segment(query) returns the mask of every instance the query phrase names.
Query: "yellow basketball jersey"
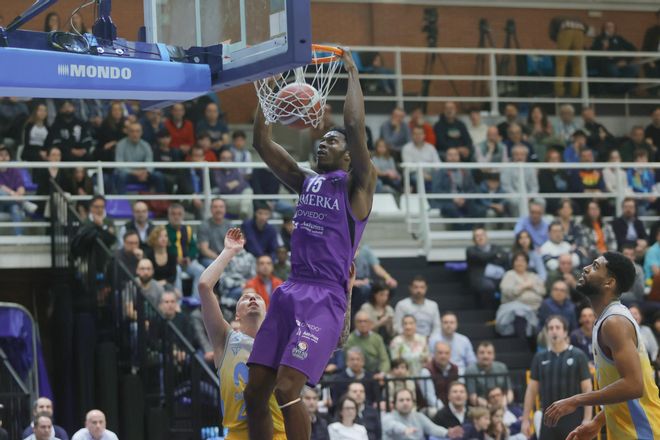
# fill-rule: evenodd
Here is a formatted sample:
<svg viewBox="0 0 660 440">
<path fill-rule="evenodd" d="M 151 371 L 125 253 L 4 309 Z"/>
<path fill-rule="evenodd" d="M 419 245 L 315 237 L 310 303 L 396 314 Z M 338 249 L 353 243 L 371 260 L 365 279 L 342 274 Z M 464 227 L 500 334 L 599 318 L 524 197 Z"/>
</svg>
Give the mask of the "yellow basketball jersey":
<svg viewBox="0 0 660 440">
<path fill-rule="evenodd" d="M 594 326 L 592 342 L 596 367 L 596 378 L 598 387 L 603 388 L 618 380 L 620 376 L 612 360 L 605 356 L 598 343 L 598 332 L 602 324 L 609 316 L 616 315 L 623 316 L 631 321 L 635 328 L 637 340 L 637 349 L 642 368 L 644 392 L 641 398 L 631 401 L 604 406 L 608 439 L 624 440 L 631 439 L 647 440 L 660 439 L 660 400 L 657 387 L 654 378 L 654 371 L 650 364 L 647 352 L 642 341 L 639 327 L 628 309 L 619 302 L 614 302 L 607 307 Z"/>
<path fill-rule="evenodd" d="M 248 369 L 247 362 L 252 350 L 254 338 L 237 331 L 231 331 L 227 338 L 225 348 L 219 369 L 221 405 L 221 409 L 223 416 L 223 426 L 230 430 L 226 440 L 248 440 L 248 434 L 247 417 L 243 393 L 248 380 Z M 274 428 L 274 438 L 286 440 L 283 417 L 273 394 L 269 402 Z"/>
</svg>

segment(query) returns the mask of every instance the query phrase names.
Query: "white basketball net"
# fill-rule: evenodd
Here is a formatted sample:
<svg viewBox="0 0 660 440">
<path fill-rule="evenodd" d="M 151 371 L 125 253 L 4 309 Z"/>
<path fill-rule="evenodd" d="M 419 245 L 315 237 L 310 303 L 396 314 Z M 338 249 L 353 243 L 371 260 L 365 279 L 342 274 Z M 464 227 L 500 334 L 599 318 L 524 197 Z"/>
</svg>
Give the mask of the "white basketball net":
<svg viewBox="0 0 660 440">
<path fill-rule="evenodd" d="M 256 92 L 267 124 L 297 120 L 302 120 L 306 125 L 317 128 L 323 119 L 327 97 L 337 80 L 336 73 L 342 61 L 338 57 L 332 61 L 318 64 L 312 64 L 296 68 L 273 77 L 266 78 L 255 81 Z M 291 84 L 310 85 L 318 92 L 311 100 L 301 101 L 289 98 L 285 101 L 278 96 L 280 91 Z M 312 59 L 323 56 L 328 53 L 312 49 Z"/>
</svg>

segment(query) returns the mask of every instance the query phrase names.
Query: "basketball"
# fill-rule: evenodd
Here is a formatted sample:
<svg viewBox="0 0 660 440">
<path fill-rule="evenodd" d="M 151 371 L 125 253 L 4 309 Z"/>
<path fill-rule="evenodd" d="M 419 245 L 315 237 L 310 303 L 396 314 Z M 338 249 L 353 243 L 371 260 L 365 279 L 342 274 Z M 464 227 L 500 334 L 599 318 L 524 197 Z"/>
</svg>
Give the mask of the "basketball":
<svg viewBox="0 0 660 440">
<path fill-rule="evenodd" d="M 286 85 L 277 93 L 276 107 L 275 111 L 280 123 L 297 129 L 303 129 L 311 127 L 311 121 L 316 120 L 321 111 L 321 97 L 318 91 L 312 85 L 297 83 Z"/>
</svg>

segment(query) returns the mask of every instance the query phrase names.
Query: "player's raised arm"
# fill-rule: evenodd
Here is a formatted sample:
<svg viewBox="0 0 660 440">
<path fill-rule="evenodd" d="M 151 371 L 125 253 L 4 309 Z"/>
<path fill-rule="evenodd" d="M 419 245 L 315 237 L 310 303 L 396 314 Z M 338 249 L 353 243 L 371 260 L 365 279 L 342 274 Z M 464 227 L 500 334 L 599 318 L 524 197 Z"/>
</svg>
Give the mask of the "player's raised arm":
<svg viewBox="0 0 660 440">
<path fill-rule="evenodd" d="M 283 147 L 272 140 L 272 125 L 267 125 L 260 105 L 258 105 L 255 117 L 253 146 L 260 156 L 282 183 L 297 193 L 301 193 L 305 177 L 305 171 L 298 166 L 298 164 L 294 159 Z"/>
<path fill-rule="evenodd" d="M 201 303 L 201 310 L 204 323 L 206 330 L 213 347 L 216 366 L 218 366 L 218 360 L 221 359 L 227 336 L 231 328 L 229 324 L 223 317 L 218 300 L 213 292 L 213 288 L 220 278 L 226 267 L 230 261 L 244 246 L 245 240 L 241 231 L 239 228 L 232 228 L 227 233 L 225 240 L 225 245 L 223 250 L 210 266 L 206 268 L 200 277 L 198 287 Z"/>
</svg>

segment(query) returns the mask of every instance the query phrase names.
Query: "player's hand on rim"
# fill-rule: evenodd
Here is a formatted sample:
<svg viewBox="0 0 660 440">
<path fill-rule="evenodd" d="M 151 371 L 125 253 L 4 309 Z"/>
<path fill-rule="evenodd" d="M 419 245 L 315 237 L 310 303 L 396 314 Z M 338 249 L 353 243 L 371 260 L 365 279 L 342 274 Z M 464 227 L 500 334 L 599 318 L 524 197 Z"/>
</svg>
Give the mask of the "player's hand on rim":
<svg viewBox="0 0 660 440">
<path fill-rule="evenodd" d="M 245 243 L 245 239 L 243 234 L 240 228 L 231 228 L 227 233 L 225 237 L 224 246 L 227 250 L 235 252 L 240 252 L 244 247 Z"/>
<path fill-rule="evenodd" d="M 342 50 L 343 54 L 342 52 L 341 58 L 344 64 L 345 69 L 348 71 L 348 70 L 353 68 L 357 69 L 355 62 L 353 58 L 351 50 L 349 47 L 345 47 L 339 46 L 338 48 Z"/>
</svg>

